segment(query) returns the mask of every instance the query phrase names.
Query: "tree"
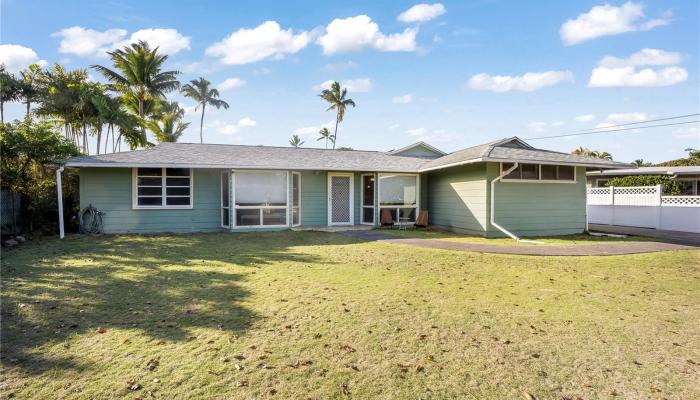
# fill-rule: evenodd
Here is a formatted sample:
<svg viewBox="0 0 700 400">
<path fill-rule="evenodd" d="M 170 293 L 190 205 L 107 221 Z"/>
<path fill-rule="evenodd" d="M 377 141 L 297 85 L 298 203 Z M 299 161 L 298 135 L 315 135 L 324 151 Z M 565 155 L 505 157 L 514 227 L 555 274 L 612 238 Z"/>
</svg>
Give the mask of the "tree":
<svg viewBox="0 0 700 400">
<path fill-rule="evenodd" d="M 653 164 L 649 162 L 646 162 L 642 159 L 637 159 L 633 161 L 633 164 L 637 166 L 638 167 L 648 167 L 653 166 Z"/>
<path fill-rule="evenodd" d="M 338 151 L 351 151 L 355 150 L 351 147 L 342 146 L 337 148 Z"/>
<path fill-rule="evenodd" d="M 175 143 L 179 138 L 191 123 L 184 123 L 180 120 L 184 117 L 184 110 L 180 108 L 177 102 L 164 102 L 157 116 L 152 117 L 148 124 L 148 128 L 153 132 L 159 143 L 168 142 Z"/>
<path fill-rule="evenodd" d="M 329 107 L 325 111 L 336 110 L 336 118 L 333 145 L 333 150 L 335 147 L 337 136 L 338 124 L 343 121 L 347 106 L 351 106 L 354 108 L 356 105 L 352 99 L 346 98 L 347 92 L 347 88 L 340 88 L 340 84 L 336 80 L 331 86 L 331 88 L 323 90 L 319 96 L 327 102 L 329 103 Z"/>
<path fill-rule="evenodd" d="M 35 112 L 39 116 L 61 122 L 63 126 L 65 138 L 72 141 L 77 144 L 79 138 L 77 134 L 81 131 L 78 128 L 77 104 L 80 100 L 80 88 L 83 83 L 87 81 L 87 72 L 82 69 L 68 71 L 58 64 L 54 64 L 52 68 L 42 71 L 38 78 L 39 104 Z"/>
<path fill-rule="evenodd" d="M 613 159 L 611 154 L 607 152 L 593 151 L 587 148 L 579 147 L 573 150 L 571 154 L 594 158 L 609 160 Z"/>
<path fill-rule="evenodd" d="M 62 137 L 51 122 L 34 122 L 28 117 L 22 122 L 16 121 L 0 125 L 0 174 L 2 178 L 2 188 L 9 191 L 19 193 L 22 197 L 22 214 L 29 226 L 37 226 L 48 231 L 54 227 L 56 222 L 56 188 L 55 171 L 58 161 L 80 154 L 78 148 L 68 140 Z M 75 192 L 75 186 L 66 181 L 67 190 L 66 194 L 69 199 Z"/>
<path fill-rule="evenodd" d="M 657 164 L 659 166 L 700 166 L 700 150 L 689 148 L 685 150 L 688 151 L 688 157 L 679 159 L 671 160 Z"/>
<path fill-rule="evenodd" d="M 16 101 L 20 98 L 20 87 L 17 78 L 12 74 L 6 71 L 4 64 L 0 65 L 0 123 L 4 123 L 4 103 Z"/>
<path fill-rule="evenodd" d="M 218 109 L 222 107 L 225 109 L 229 109 L 229 104 L 222 100 L 218 99 L 219 95 L 219 91 L 214 88 L 210 88 L 210 82 L 201 77 L 197 80 L 191 80 L 190 83 L 184 85 L 181 91 L 183 95 L 192 99 L 197 103 L 195 110 L 198 110 L 201 106 L 200 131 L 200 143 L 203 143 L 203 124 L 205 109 L 208 104 Z"/>
<path fill-rule="evenodd" d="M 631 176 L 616 177 L 612 178 L 605 183 L 606 187 L 614 186 L 615 187 L 625 187 L 650 186 L 663 185 L 663 194 L 673 196 L 682 194 L 682 189 L 681 185 L 678 181 L 672 180 L 669 176 L 657 175 L 629 175 Z"/>
<path fill-rule="evenodd" d="M 289 141 L 290 145 L 296 148 L 298 148 L 302 146 L 305 142 L 301 140 L 301 138 L 296 134 L 294 134 Z"/>
<path fill-rule="evenodd" d="M 320 136 L 316 141 L 325 140 L 325 147 L 327 150 L 328 141 L 330 140 L 334 145 L 335 141 L 335 135 L 332 135 L 328 129 L 328 128 L 325 127 L 321 129 L 318 132 Z"/>
<path fill-rule="evenodd" d="M 97 70 L 111 83 L 110 89 L 121 94 L 130 96 L 137 104 L 136 114 L 142 122 L 142 130 L 145 130 L 145 119 L 149 115 L 146 111 L 146 105 L 148 101 L 164 99 L 166 94 L 179 88 L 180 84 L 177 79 L 178 71 L 163 71 L 162 67 L 169 56 L 158 53 L 158 47 L 151 49 L 146 41 L 139 41 L 126 47 L 107 53 L 113 62 L 114 70 L 100 65 L 92 65 L 91 68 Z"/>
<path fill-rule="evenodd" d="M 19 85 L 19 96 L 24 102 L 26 106 L 26 116 L 28 116 L 31 110 L 31 104 L 39 98 L 39 93 L 38 82 L 42 73 L 40 65 L 35 64 L 30 64 L 26 70 L 20 72 L 21 79 L 18 81 Z"/>
</svg>

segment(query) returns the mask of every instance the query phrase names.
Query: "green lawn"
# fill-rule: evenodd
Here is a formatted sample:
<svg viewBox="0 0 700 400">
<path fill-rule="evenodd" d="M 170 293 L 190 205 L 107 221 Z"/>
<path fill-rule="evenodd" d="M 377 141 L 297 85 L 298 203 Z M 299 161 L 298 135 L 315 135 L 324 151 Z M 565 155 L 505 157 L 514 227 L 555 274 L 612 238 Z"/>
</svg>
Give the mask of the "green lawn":
<svg viewBox="0 0 700 400">
<path fill-rule="evenodd" d="M 421 229 L 402 230 L 394 229 L 381 229 L 380 232 L 410 238 L 431 239 L 476 244 L 513 245 L 537 246 L 546 245 L 580 245 L 606 243 L 626 242 L 633 241 L 647 241 L 654 240 L 653 238 L 637 236 L 618 237 L 610 236 L 596 236 L 585 233 L 559 236 L 529 237 L 524 239 L 542 242 L 544 243 L 539 243 L 517 242 L 510 238 L 505 237 L 499 238 L 487 238 L 480 236 L 456 233 L 436 228 L 430 228 L 429 230 Z"/>
<path fill-rule="evenodd" d="M 412 399 L 472 398 L 477 399 L 553 399 L 650 398 L 685 399 L 700 398 L 700 251 L 686 251 L 607 257 L 531 257 L 455 252 L 362 241 L 335 234 L 311 232 L 279 232 L 274 233 L 149 236 L 68 237 L 66 241 L 38 241 L 2 254 L 2 371 L 0 398 L 145 399 L 353 398 Z"/>
</svg>

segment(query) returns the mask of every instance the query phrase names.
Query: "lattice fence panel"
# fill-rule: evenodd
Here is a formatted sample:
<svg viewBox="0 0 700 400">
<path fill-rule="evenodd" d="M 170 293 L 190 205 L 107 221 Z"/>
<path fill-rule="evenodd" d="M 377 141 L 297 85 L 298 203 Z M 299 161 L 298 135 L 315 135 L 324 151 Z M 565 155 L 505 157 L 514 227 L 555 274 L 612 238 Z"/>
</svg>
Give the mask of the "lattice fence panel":
<svg viewBox="0 0 700 400">
<path fill-rule="evenodd" d="M 662 196 L 661 200 L 662 206 L 685 207 L 700 207 L 700 196 Z"/>
<path fill-rule="evenodd" d="M 587 188 L 587 204 L 592 205 L 612 205 L 612 188 L 608 187 L 601 188 Z"/>
<path fill-rule="evenodd" d="M 614 204 L 617 205 L 640 206 L 655 206 L 659 205 L 659 199 L 661 194 L 659 186 L 644 186 L 640 187 L 614 187 Z"/>
</svg>

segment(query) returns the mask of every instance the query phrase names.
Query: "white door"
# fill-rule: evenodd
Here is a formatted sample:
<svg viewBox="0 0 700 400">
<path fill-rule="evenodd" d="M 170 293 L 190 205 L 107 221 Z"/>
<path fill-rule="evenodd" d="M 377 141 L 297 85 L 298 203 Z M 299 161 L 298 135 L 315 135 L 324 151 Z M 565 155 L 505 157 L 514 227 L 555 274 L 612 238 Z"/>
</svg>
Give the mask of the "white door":
<svg viewBox="0 0 700 400">
<path fill-rule="evenodd" d="M 353 204 L 353 174 L 332 173 L 328 175 L 328 217 L 329 225 L 352 225 L 354 221 Z"/>
</svg>

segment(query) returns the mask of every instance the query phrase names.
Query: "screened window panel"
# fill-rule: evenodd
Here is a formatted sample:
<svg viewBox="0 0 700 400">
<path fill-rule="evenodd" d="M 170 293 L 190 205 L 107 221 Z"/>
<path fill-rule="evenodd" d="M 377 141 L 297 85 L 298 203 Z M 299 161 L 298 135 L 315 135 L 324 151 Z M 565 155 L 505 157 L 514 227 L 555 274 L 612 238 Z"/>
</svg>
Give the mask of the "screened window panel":
<svg viewBox="0 0 700 400">
<path fill-rule="evenodd" d="M 362 222 L 365 223 L 374 223 L 374 208 L 372 207 L 363 207 Z"/>
<path fill-rule="evenodd" d="M 416 209 L 414 208 L 400 208 L 399 211 L 400 222 L 415 222 L 416 214 Z"/>
<path fill-rule="evenodd" d="M 158 206 L 162 205 L 162 198 L 163 197 L 160 196 L 156 197 L 138 197 L 137 202 L 138 206 Z"/>
<path fill-rule="evenodd" d="M 515 169 L 510 173 L 503 178 L 504 179 L 521 179 L 520 167 L 519 167 Z M 504 172 L 508 170 L 513 167 L 514 163 L 503 163 L 502 166 L 502 171 Z"/>
<path fill-rule="evenodd" d="M 226 207 L 230 206 L 229 205 L 230 200 L 229 191 L 229 173 L 223 173 L 221 176 L 221 184 L 222 204 Z"/>
<path fill-rule="evenodd" d="M 160 177 L 162 174 L 162 169 L 160 168 L 138 168 L 137 171 L 137 175 L 140 176 L 155 176 Z"/>
<path fill-rule="evenodd" d="M 298 174 L 292 174 L 292 205 L 295 206 L 299 206 L 300 202 L 300 175 Z"/>
<path fill-rule="evenodd" d="M 145 178 L 140 176 L 137 180 L 137 185 L 140 186 L 158 186 L 158 187 L 162 186 L 162 178 L 160 177 L 149 177 Z"/>
<path fill-rule="evenodd" d="M 139 196 L 159 196 L 159 198 L 162 194 L 162 188 L 160 187 L 138 187 L 138 191 L 137 192 Z"/>
<path fill-rule="evenodd" d="M 236 226 L 257 226 L 261 225 L 260 214 L 260 209 L 236 209 Z"/>
<path fill-rule="evenodd" d="M 166 171 L 166 176 L 172 177 L 179 176 L 185 177 L 189 177 L 191 171 L 187 168 L 167 168 Z"/>
<path fill-rule="evenodd" d="M 571 166 L 564 166 L 560 165 L 559 167 L 558 165 L 558 179 L 561 180 L 569 180 L 573 181 L 575 178 L 575 167 Z"/>
<path fill-rule="evenodd" d="M 544 180 L 556 180 L 557 178 L 557 166 L 553 165 L 541 165 L 541 179 Z"/>
<path fill-rule="evenodd" d="M 188 197 L 166 197 L 166 205 L 171 206 L 180 206 L 189 205 L 190 203 L 190 198 Z"/>
<path fill-rule="evenodd" d="M 300 223 L 300 215 L 299 208 L 296 208 L 296 207 L 292 209 L 292 224 L 295 225 L 299 225 Z"/>
<path fill-rule="evenodd" d="M 224 208 L 222 214 L 222 225 L 225 226 L 229 226 L 230 224 L 229 218 L 230 220 L 229 210 L 228 208 Z"/>
<path fill-rule="evenodd" d="M 380 176 L 380 194 L 379 192 L 380 205 L 415 205 L 417 200 L 417 176 L 399 175 L 387 175 L 385 176 Z"/>
<path fill-rule="evenodd" d="M 166 185 L 169 186 L 189 186 L 190 181 L 189 177 L 183 178 L 172 178 L 168 177 L 167 179 L 166 177 Z"/>
<path fill-rule="evenodd" d="M 189 196 L 190 194 L 190 188 L 188 187 L 167 187 L 166 190 L 166 195 L 169 196 Z"/>
<path fill-rule="evenodd" d="M 374 196 L 375 180 L 373 176 L 363 176 L 363 196 L 362 205 L 374 205 Z"/>
<path fill-rule="evenodd" d="M 235 175 L 235 204 L 238 206 L 287 206 L 287 174 L 284 172 L 237 172 Z"/>
<path fill-rule="evenodd" d="M 528 180 L 539 180 L 539 164 L 521 164 L 519 167 L 521 171 L 521 179 Z"/>
<path fill-rule="evenodd" d="M 286 225 L 286 220 L 287 210 L 283 208 L 284 209 L 263 209 L 262 211 L 263 225 Z"/>
</svg>

